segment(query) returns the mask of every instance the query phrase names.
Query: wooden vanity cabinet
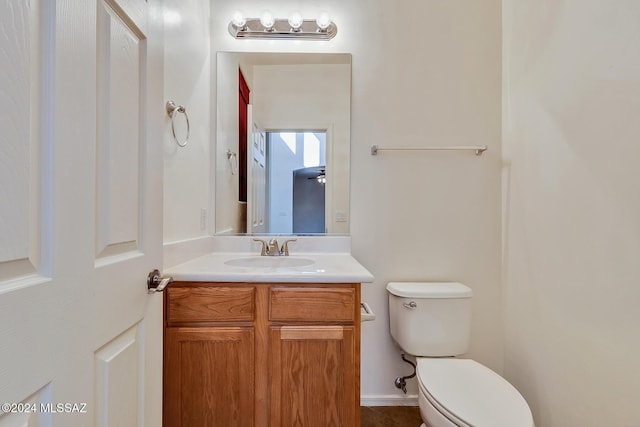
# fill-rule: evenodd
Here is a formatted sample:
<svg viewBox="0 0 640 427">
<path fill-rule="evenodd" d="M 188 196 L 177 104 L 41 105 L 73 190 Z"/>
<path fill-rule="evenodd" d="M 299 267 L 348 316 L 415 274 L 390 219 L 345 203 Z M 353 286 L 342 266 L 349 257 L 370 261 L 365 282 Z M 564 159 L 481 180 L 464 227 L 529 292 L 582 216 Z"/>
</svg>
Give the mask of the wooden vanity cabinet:
<svg viewBox="0 0 640 427">
<path fill-rule="evenodd" d="M 163 425 L 167 427 L 218 426 L 253 426 L 255 362 L 254 358 L 255 342 L 255 288 L 250 286 L 199 286 L 187 283 L 177 284 L 165 290 L 164 369 Z"/>
<path fill-rule="evenodd" d="M 281 427 L 356 427 L 360 425 L 359 408 L 360 316 L 360 284 L 279 284 L 175 282 L 165 291 L 164 427 L 234 426 Z"/>
</svg>

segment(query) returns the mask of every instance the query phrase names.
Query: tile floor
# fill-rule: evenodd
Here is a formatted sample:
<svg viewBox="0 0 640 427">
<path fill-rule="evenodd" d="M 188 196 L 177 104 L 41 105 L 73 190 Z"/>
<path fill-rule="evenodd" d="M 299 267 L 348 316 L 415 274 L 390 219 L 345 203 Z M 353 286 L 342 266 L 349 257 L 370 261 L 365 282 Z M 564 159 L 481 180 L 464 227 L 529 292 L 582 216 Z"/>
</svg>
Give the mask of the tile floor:
<svg viewBox="0 0 640 427">
<path fill-rule="evenodd" d="M 361 427 L 420 427 L 422 422 L 420 417 L 419 408 L 407 406 L 385 407 L 377 406 L 375 407 L 361 407 Z"/>
</svg>

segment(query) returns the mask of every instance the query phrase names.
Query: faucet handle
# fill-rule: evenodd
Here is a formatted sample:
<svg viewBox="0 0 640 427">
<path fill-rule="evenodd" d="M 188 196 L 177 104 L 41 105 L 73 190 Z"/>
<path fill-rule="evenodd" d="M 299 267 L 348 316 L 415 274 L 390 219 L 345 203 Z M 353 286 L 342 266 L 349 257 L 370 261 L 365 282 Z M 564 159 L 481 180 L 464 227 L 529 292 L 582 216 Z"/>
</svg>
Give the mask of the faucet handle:
<svg viewBox="0 0 640 427">
<path fill-rule="evenodd" d="M 261 239 L 257 239 L 255 238 L 251 240 L 261 243 L 261 251 L 260 255 L 262 256 L 266 256 L 267 254 L 267 242 Z"/>
<path fill-rule="evenodd" d="M 282 245 L 280 249 L 280 254 L 283 255 L 288 256 L 289 254 L 289 252 L 288 243 L 297 241 L 297 239 L 287 239 Z"/>
</svg>

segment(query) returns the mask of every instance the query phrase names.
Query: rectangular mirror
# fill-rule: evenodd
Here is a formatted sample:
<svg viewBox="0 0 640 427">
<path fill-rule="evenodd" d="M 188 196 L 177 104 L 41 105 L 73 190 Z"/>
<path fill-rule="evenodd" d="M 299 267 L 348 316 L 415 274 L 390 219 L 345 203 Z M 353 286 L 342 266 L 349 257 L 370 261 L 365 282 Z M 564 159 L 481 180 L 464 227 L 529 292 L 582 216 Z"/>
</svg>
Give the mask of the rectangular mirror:
<svg viewBox="0 0 640 427">
<path fill-rule="evenodd" d="M 241 234 L 349 234 L 349 178 L 350 148 L 351 54 L 217 52 L 216 116 L 216 234 L 234 235 Z"/>
</svg>

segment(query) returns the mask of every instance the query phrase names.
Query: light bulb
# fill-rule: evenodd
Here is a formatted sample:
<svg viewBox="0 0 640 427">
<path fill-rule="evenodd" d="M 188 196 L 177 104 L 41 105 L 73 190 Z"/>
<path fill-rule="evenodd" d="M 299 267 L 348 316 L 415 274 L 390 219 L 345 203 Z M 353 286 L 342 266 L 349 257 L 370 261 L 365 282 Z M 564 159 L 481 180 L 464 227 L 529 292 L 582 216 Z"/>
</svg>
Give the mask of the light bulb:
<svg viewBox="0 0 640 427">
<path fill-rule="evenodd" d="M 294 31 L 299 31 L 300 28 L 303 22 L 303 19 L 300 13 L 296 11 L 293 11 L 288 19 L 288 22 L 291 27 Z"/>
<path fill-rule="evenodd" d="M 326 12 L 322 12 L 318 17 L 316 20 L 316 23 L 321 30 L 324 31 L 330 26 L 331 22 L 330 15 Z"/>
<path fill-rule="evenodd" d="M 263 25 L 266 30 L 271 30 L 275 23 L 275 19 L 273 15 L 270 11 L 264 11 L 261 16 L 260 19 L 261 24 Z"/>
<path fill-rule="evenodd" d="M 235 27 L 239 28 L 243 28 L 244 27 L 246 23 L 246 19 L 241 11 L 235 11 L 233 14 L 232 19 L 232 23 Z"/>
</svg>

